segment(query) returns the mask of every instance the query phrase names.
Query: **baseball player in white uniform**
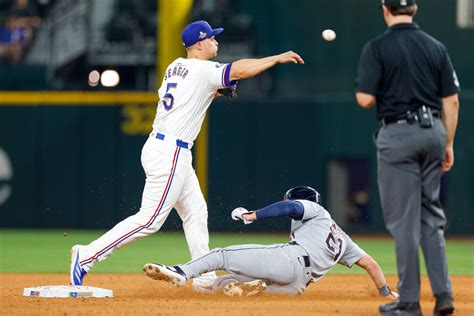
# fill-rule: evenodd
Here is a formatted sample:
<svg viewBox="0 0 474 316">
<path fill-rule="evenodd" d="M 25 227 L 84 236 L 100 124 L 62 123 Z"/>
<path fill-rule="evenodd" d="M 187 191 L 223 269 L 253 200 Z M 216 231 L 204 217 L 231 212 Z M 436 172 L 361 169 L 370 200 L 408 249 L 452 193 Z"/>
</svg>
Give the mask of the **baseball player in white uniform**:
<svg viewBox="0 0 474 316">
<path fill-rule="evenodd" d="M 277 64 L 288 63 L 305 63 L 299 55 L 290 51 L 282 54 L 259 59 L 244 59 L 223 65 L 209 60 L 217 56 L 218 43 L 214 37 L 223 31 L 223 28 L 212 29 L 206 21 L 197 21 L 188 25 L 182 32 L 182 40 L 187 52 L 187 58 L 178 58 L 167 67 L 159 91 L 159 100 L 152 131 L 142 150 L 141 160 L 146 176 L 140 210 L 134 215 L 123 220 L 102 236 L 87 245 L 74 245 L 71 251 L 70 284 L 75 285 L 82 285 L 84 276 L 88 273 L 96 262 L 104 260 L 117 249 L 139 238 L 150 235 L 158 231 L 174 207 L 183 221 L 183 226 L 191 257 L 195 259 L 207 253 L 209 240 L 207 224 L 208 212 L 206 202 L 201 191 L 192 163 L 191 147 L 199 132 L 207 110 L 214 98 L 218 95 L 217 90 L 235 85 L 236 81 L 253 77 Z M 196 290 L 205 290 L 212 284 L 216 277 L 213 271 L 194 280 L 193 285 Z"/>
<path fill-rule="evenodd" d="M 231 217 L 235 220 L 241 220 L 248 224 L 258 220 L 280 216 L 289 216 L 292 220 L 290 242 L 285 244 L 263 245 L 240 245 L 215 249 L 209 253 L 185 264 L 174 266 L 167 266 L 156 263 L 149 263 L 144 266 L 145 273 L 153 279 L 166 281 L 177 286 L 183 286 L 187 280 L 197 277 L 203 273 L 220 269 L 225 270 L 231 274 L 217 278 L 212 287 L 214 291 L 221 291 L 230 296 L 245 296 L 257 294 L 262 292 L 293 295 L 302 294 L 308 285 L 319 280 L 338 263 L 350 268 L 355 264 L 366 270 L 372 279 L 381 296 L 394 299 L 399 296 L 387 286 L 383 272 L 377 263 L 342 231 L 332 219 L 330 215 L 321 205 L 321 198 L 318 192 L 310 187 L 301 186 L 290 189 L 286 192 L 284 200 L 255 211 L 249 211 L 241 207 L 234 210 Z"/>
</svg>

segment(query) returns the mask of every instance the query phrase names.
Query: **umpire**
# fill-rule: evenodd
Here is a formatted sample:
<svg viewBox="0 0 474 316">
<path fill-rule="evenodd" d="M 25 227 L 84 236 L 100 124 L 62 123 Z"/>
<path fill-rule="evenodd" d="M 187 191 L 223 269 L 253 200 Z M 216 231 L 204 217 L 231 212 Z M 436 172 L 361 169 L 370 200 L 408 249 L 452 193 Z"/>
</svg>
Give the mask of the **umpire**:
<svg viewBox="0 0 474 316">
<path fill-rule="evenodd" d="M 432 289 L 436 300 L 433 315 L 444 315 L 453 313 L 454 307 L 445 251 L 444 227 L 446 220 L 439 198 L 441 174 L 450 170 L 454 161 L 453 140 L 457 124 L 459 83 L 446 49 L 443 44 L 421 30 L 412 20 L 418 9 L 415 0 L 384 0 L 381 7 L 388 28 L 385 33 L 369 41 L 363 49 L 359 63 L 356 81 L 356 101 L 362 108 L 369 109 L 376 105 L 380 127 L 376 139 L 378 170 L 378 182 L 382 208 L 386 227 L 395 239 L 399 281 L 398 286 L 400 297 L 398 301 L 380 306 L 380 315 L 421 315 L 420 303 L 420 278 L 418 248 L 421 244 Z"/>
</svg>

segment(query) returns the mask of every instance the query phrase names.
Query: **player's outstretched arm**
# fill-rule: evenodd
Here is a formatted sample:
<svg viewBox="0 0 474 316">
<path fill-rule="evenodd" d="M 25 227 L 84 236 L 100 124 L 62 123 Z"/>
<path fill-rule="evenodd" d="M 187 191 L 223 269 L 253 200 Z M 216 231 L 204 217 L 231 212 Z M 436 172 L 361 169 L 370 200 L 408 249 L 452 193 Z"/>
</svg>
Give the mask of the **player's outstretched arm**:
<svg viewBox="0 0 474 316">
<path fill-rule="evenodd" d="M 251 78 L 256 76 L 268 69 L 278 64 L 295 63 L 300 64 L 304 64 L 304 61 L 299 55 L 292 51 L 289 51 L 284 53 L 259 59 L 243 59 L 233 62 L 230 72 L 230 79 L 231 81 Z"/>
<path fill-rule="evenodd" d="M 365 270 L 366 270 L 369 275 L 377 288 L 380 296 L 394 299 L 398 299 L 398 294 L 390 289 L 387 284 L 382 270 L 376 261 L 370 256 L 366 255 L 358 261 L 357 260 L 356 264 Z"/>
<path fill-rule="evenodd" d="M 233 210 L 231 214 L 232 219 L 237 220 L 243 220 L 245 224 L 249 224 L 256 220 L 284 216 L 289 217 L 295 220 L 302 220 L 304 212 L 304 208 L 301 203 L 296 201 L 285 200 L 274 203 L 256 211 L 249 211 L 243 207 L 239 207 Z"/>
</svg>

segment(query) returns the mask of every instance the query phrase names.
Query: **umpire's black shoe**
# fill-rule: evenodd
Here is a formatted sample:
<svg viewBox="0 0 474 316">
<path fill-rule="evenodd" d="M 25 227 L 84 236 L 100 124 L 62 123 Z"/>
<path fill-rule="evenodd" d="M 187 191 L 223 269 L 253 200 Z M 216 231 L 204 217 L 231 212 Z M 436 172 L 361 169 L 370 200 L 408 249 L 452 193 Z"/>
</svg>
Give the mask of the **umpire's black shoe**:
<svg viewBox="0 0 474 316">
<path fill-rule="evenodd" d="M 422 316 L 422 314 L 419 302 L 404 302 L 397 301 L 382 305 L 379 307 L 379 311 L 382 316 Z"/>
<path fill-rule="evenodd" d="M 445 292 L 435 295 L 436 301 L 433 314 L 434 316 L 443 315 L 449 315 L 453 313 L 455 308 L 453 300 L 451 293 Z"/>
</svg>

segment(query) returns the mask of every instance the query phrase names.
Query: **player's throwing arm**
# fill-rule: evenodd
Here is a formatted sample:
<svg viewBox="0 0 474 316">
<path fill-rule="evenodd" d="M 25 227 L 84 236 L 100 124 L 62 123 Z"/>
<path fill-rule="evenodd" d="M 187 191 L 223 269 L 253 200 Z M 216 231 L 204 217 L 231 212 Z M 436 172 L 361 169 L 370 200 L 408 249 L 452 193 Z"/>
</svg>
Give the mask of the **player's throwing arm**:
<svg viewBox="0 0 474 316">
<path fill-rule="evenodd" d="M 289 51 L 284 53 L 259 59 L 242 59 L 237 61 L 233 63 L 230 73 L 230 79 L 231 81 L 251 78 L 256 76 L 268 69 L 278 64 L 285 64 L 289 63 L 304 64 L 304 60 L 296 53 L 292 51 Z"/>
</svg>

